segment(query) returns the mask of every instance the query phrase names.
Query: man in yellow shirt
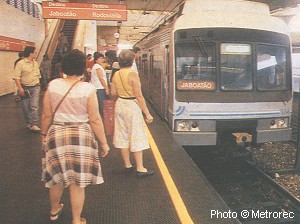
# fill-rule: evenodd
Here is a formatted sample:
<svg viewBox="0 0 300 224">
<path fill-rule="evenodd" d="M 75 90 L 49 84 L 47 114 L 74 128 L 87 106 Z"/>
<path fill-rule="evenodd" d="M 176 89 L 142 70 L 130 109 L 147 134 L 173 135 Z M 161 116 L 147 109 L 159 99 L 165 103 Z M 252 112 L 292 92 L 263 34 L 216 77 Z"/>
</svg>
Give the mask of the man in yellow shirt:
<svg viewBox="0 0 300 224">
<path fill-rule="evenodd" d="M 20 97 L 25 99 L 21 99 L 21 104 L 23 111 L 24 117 L 30 131 L 37 132 L 41 130 L 38 125 L 39 118 L 38 116 L 39 106 L 40 80 L 41 76 L 38 63 L 35 60 L 37 53 L 36 48 L 31 46 L 27 46 L 24 50 L 24 58 L 16 64 L 15 71 L 15 82 L 17 86 Z M 29 95 L 29 97 L 24 97 L 25 95 Z"/>
</svg>

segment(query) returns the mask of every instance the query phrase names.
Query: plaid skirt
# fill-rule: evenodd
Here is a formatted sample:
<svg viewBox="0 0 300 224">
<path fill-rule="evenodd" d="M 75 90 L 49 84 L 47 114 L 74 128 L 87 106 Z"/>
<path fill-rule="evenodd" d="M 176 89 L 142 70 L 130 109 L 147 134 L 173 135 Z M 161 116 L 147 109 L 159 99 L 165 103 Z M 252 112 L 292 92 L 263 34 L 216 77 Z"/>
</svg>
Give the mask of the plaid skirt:
<svg viewBox="0 0 300 224">
<path fill-rule="evenodd" d="M 64 187 L 67 187 L 71 184 L 76 184 L 81 187 L 85 187 L 90 184 L 100 184 L 104 182 L 103 179 L 99 157 L 98 150 L 98 143 L 95 139 L 93 132 L 89 124 L 85 123 L 80 124 L 70 125 L 59 125 L 55 124 L 50 127 L 46 136 L 46 140 L 43 144 L 42 157 L 42 180 L 45 184 L 45 187 L 51 188 L 58 183 L 63 183 Z"/>
</svg>

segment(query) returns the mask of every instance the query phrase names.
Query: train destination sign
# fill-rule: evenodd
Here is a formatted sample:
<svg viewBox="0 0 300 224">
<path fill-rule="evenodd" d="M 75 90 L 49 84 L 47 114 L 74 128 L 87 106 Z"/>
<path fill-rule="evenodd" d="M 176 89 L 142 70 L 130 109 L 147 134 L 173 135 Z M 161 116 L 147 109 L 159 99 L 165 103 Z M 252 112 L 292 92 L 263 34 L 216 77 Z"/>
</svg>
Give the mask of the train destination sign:
<svg viewBox="0 0 300 224">
<path fill-rule="evenodd" d="M 182 90 L 206 90 L 210 91 L 215 90 L 215 83 L 211 81 L 199 81 L 183 80 L 179 80 L 177 83 L 177 89 Z"/>
<path fill-rule="evenodd" d="M 0 50 L 5 51 L 19 51 L 19 52 L 23 51 L 26 46 L 34 46 L 34 43 L 32 42 L 21 40 L 13 38 L 2 36 L 0 36 Z"/>
<path fill-rule="evenodd" d="M 79 3 L 55 2 L 42 2 L 43 14 L 43 18 L 48 19 L 67 19 L 90 20 L 95 20 L 116 21 L 127 21 L 127 6 L 124 4 L 101 4 Z"/>
</svg>

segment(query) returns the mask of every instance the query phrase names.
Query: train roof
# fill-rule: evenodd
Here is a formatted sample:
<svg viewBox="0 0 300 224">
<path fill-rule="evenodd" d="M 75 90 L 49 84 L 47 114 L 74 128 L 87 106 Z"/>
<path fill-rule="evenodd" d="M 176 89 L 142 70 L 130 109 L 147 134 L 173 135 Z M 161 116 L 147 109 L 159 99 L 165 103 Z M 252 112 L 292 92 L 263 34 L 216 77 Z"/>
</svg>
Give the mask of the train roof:
<svg viewBox="0 0 300 224">
<path fill-rule="evenodd" d="M 203 0 L 199 1 L 195 0 L 187 0 L 182 11 L 182 15 L 177 19 L 174 25 L 174 29 L 203 28 L 209 27 L 222 28 L 226 27 L 231 28 L 236 28 L 253 29 L 276 32 L 289 35 L 289 30 L 287 25 L 281 19 L 271 16 L 270 14 L 268 5 L 261 3 L 238 0 Z"/>
<path fill-rule="evenodd" d="M 186 0 L 183 7 L 182 14 L 187 14 L 195 12 L 208 11 L 206 10 L 213 11 L 229 11 L 240 12 L 256 14 L 270 15 L 270 13 L 269 6 L 266 4 L 257 2 L 242 0 L 200 0 L 202 1 L 196 0 Z"/>
</svg>

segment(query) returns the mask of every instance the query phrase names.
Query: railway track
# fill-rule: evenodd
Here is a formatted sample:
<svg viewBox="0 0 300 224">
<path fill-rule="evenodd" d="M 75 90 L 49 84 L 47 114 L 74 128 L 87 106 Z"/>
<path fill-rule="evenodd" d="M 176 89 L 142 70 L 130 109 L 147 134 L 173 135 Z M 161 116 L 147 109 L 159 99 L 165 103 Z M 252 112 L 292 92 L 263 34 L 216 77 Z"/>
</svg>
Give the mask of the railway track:
<svg viewBox="0 0 300 224">
<path fill-rule="evenodd" d="M 186 147 L 187 152 L 223 199 L 230 209 L 231 214 L 224 214 L 227 215 L 234 215 L 244 224 L 263 224 L 288 223 L 293 224 L 300 223 L 300 201 L 278 184 L 269 176 L 246 160 L 242 159 L 233 159 L 228 163 L 213 153 L 211 149 L 197 150 Z"/>
</svg>

